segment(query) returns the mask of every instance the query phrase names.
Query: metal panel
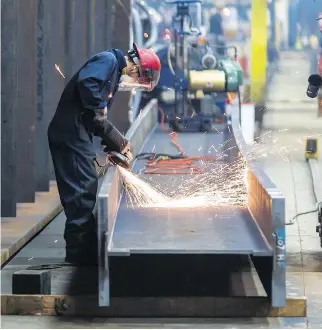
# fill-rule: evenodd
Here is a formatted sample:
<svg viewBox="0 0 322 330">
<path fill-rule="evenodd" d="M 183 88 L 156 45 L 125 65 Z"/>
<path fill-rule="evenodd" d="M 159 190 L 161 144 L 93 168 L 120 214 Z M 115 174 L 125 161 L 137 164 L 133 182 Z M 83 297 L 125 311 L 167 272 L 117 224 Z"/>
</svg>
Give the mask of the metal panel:
<svg viewBox="0 0 322 330">
<path fill-rule="evenodd" d="M 125 136 L 131 143 L 131 147 L 134 158 L 138 154 L 143 147 L 143 145 L 152 129 L 156 125 L 158 118 L 158 104 L 156 99 L 152 99 L 147 105 L 141 115 L 133 123 Z"/>
<path fill-rule="evenodd" d="M 100 0 L 96 0 L 95 7 L 94 19 L 95 27 L 95 45 L 94 52 L 97 53 L 106 50 L 106 47 L 105 42 L 106 44 L 105 37 L 106 33 L 104 23 L 105 25 L 105 5 L 104 1 Z"/>
<path fill-rule="evenodd" d="M 1 2 L 1 217 L 16 217 L 16 198 L 17 194 L 16 189 L 16 141 L 15 118 L 17 114 L 17 36 L 17 19 L 18 21 L 17 10 L 18 0 L 5 0 Z"/>
<path fill-rule="evenodd" d="M 16 118 L 17 140 L 16 150 L 17 154 L 17 183 L 19 186 L 19 190 L 17 190 L 17 202 L 34 202 L 36 186 L 35 179 L 35 152 L 36 108 L 36 0 L 25 0 L 23 1 L 18 1 L 18 51 L 17 55 L 18 67 L 18 115 Z"/>
<path fill-rule="evenodd" d="M 114 22 L 113 28 L 112 43 L 112 48 L 119 48 L 125 55 L 129 49 L 130 35 L 129 31 L 131 27 L 131 0 L 120 0 L 115 3 Z M 120 92 L 115 95 L 115 100 L 112 107 L 112 111 L 108 115 L 110 119 L 119 130 L 124 133 L 128 130 L 130 126 L 129 117 L 129 103 L 131 95 L 131 92 Z"/>
<path fill-rule="evenodd" d="M 55 64 L 58 65 L 64 76 L 66 75 L 65 64 L 65 4 L 66 0 L 59 0 L 51 1 L 45 0 L 45 15 L 47 15 L 48 19 L 46 26 L 44 44 L 44 95 L 43 108 L 45 120 L 43 124 L 43 129 L 46 130 L 48 125 L 54 114 L 64 87 L 67 81 L 55 68 Z M 51 156 L 48 154 L 49 160 L 50 174 L 50 178 L 55 180 L 55 176 Z M 42 137 L 47 139 L 47 132 Z"/>
<path fill-rule="evenodd" d="M 113 29 L 115 17 L 114 13 L 115 9 L 115 4 L 114 0 L 113 2 L 109 0 L 105 0 L 104 2 L 105 6 L 105 10 L 104 13 L 105 17 L 104 20 L 104 24 L 105 28 L 103 29 L 105 33 L 105 48 L 108 49 L 112 48 L 113 36 Z"/>
<path fill-rule="evenodd" d="M 239 123 L 239 113 L 238 109 L 234 109 L 232 116 L 232 129 L 235 141 L 242 155 L 247 162 L 248 169 L 248 207 L 254 219 L 266 238 L 274 253 L 272 263 L 269 259 L 261 260 L 257 260 L 261 258 L 254 258 L 254 263 L 265 288 L 268 294 L 271 298 L 272 306 L 277 307 L 281 307 L 285 306 L 286 300 L 286 262 L 285 258 L 286 254 L 285 243 L 285 198 L 264 172 L 260 169 L 257 163 L 253 160 L 249 160 L 250 150 L 243 138 Z"/>
<path fill-rule="evenodd" d="M 65 45 L 66 49 L 65 66 L 65 74 L 67 81 L 75 74 L 86 61 L 88 57 L 88 50 L 87 43 L 88 39 L 87 22 L 87 18 L 88 0 L 69 0 L 65 2 Z"/>
<path fill-rule="evenodd" d="M 48 146 L 47 139 L 43 139 L 47 134 L 46 115 L 44 111 L 44 62 L 45 58 L 44 53 L 44 42 L 45 36 L 48 32 L 46 26 L 48 23 L 48 8 L 45 9 L 46 3 L 48 6 L 48 1 L 41 0 L 37 0 L 37 42 L 36 46 L 37 50 L 36 54 L 37 58 L 37 106 L 36 129 L 35 163 L 36 185 L 37 191 L 49 191 L 49 166 L 48 161 L 49 157 L 48 152 Z"/>
<path fill-rule="evenodd" d="M 242 207 L 222 207 L 216 208 L 212 207 L 202 208 L 128 208 L 124 197 L 116 221 L 112 242 L 108 251 L 109 255 L 123 253 L 127 255 L 134 253 L 159 254 L 173 253 L 180 254 L 239 254 L 272 255 L 272 252 L 262 236 L 247 209 Z"/>
<path fill-rule="evenodd" d="M 266 242 L 247 209 L 243 207 L 225 205 L 216 207 L 190 208 L 135 208 L 127 207 L 125 198 L 123 198 L 118 214 L 114 233 L 109 248 L 109 253 L 122 253 L 126 254 L 133 253 L 188 253 L 239 254 L 273 255 Z M 177 140 L 189 156 L 208 156 L 212 146 L 218 147 L 228 139 L 227 134 L 211 133 L 182 133 Z M 178 150 L 172 143 L 168 135 L 157 129 L 149 139 L 142 151 L 147 152 L 154 150 L 159 153 L 172 154 L 177 154 Z M 164 191 L 176 191 L 177 187 L 187 182 L 191 184 L 199 184 L 192 182 L 191 176 L 179 175 L 151 175 L 150 179 L 155 183 L 160 185 L 159 190 Z M 140 172 L 145 166 L 144 161 L 136 161 L 134 168 L 134 172 Z M 221 179 L 214 174 L 214 180 Z M 212 185 L 208 177 L 207 184 Z M 224 173 L 219 174 L 223 177 Z"/>
</svg>

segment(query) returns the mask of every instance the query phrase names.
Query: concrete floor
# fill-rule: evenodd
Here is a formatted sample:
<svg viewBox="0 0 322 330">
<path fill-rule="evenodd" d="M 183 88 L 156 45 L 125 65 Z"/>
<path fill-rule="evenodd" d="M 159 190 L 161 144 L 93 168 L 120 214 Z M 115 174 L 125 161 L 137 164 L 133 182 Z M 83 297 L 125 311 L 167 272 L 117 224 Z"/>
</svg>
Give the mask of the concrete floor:
<svg viewBox="0 0 322 330">
<path fill-rule="evenodd" d="M 290 220 L 297 213 L 314 209 L 315 204 L 308 165 L 304 159 L 304 152 L 303 137 L 315 133 L 322 134 L 322 118 L 316 118 L 317 100 L 309 101 L 305 94 L 309 63 L 299 59 L 281 59 L 280 72 L 274 77 L 269 89 L 268 100 L 268 108 L 265 115 L 264 131 L 267 135 L 264 152 L 259 157 L 259 161 L 273 181 L 284 194 L 286 198 L 286 221 Z M 287 286 L 288 296 L 306 296 L 308 300 L 308 314 L 306 318 L 270 318 L 224 319 L 130 319 L 123 320 L 117 319 L 77 319 L 52 317 L 2 316 L 1 323 L 1 328 L 17 328 L 18 323 L 23 324 L 24 328 L 169 328 L 322 328 L 322 250 L 315 229 L 317 218 L 316 214 L 312 213 L 297 218 L 294 224 L 287 226 Z M 5 269 L 9 272 L 13 272 L 23 265 L 28 265 L 61 261 L 64 255 L 64 242 L 62 236 L 64 217 L 60 216 L 46 228 L 44 235 L 38 237 L 31 244 L 28 250 L 22 250 L 13 261 Z M 51 242 L 52 251 L 46 252 L 39 251 L 36 246 L 42 240 L 46 240 Z M 9 278 L 2 274 L 3 285 Z M 287 158 L 283 147 L 288 147 L 289 152 Z"/>
</svg>

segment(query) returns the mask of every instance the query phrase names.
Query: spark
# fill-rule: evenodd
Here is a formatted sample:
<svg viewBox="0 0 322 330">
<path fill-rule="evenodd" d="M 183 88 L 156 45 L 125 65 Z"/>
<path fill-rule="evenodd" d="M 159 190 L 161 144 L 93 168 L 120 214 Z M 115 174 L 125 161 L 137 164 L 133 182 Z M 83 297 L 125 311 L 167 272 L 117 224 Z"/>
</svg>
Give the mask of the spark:
<svg viewBox="0 0 322 330">
<path fill-rule="evenodd" d="M 56 69 L 63 78 L 65 79 L 65 77 L 60 68 L 56 63 L 55 66 Z"/>
<path fill-rule="evenodd" d="M 289 163 L 291 153 L 298 150 L 298 142 L 302 141 L 306 137 L 298 137 L 298 141 L 294 140 L 295 146 L 291 145 L 281 145 L 277 137 L 272 137 L 272 133 L 270 130 L 258 138 L 254 144 L 249 149 L 245 150 L 242 157 L 241 152 L 231 161 L 228 161 L 228 157 L 229 151 L 237 147 L 236 145 L 230 146 L 229 143 L 232 139 L 228 139 L 218 146 L 212 145 L 208 148 L 204 146 L 202 147 L 209 153 L 213 148 L 216 153 L 216 161 L 199 161 L 198 165 L 202 170 L 201 174 L 193 175 L 175 175 L 175 168 L 174 175 L 164 176 L 164 180 L 160 180 L 160 175 L 147 175 L 143 174 L 143 170 L 136 174 L 132 173 L 120 168 L 121 179 L 125 188 L 127 202 L 129 207 L 170 208 L 185 208 L 208 207 L 231 206 L 246 207 L 248 199 L 248 183 L 249 165 L 252 161 L 256 163 L 263 159 L 270 157 Z M 284 129 L 280 132 L 288 132 L 290 129 Z M 309 136 L 322 136 L 321 133 Z M 154 144 L 153 150 L 157 147 Z M 176 134 L 173 132 L 168 135 Z"/>
</svg>

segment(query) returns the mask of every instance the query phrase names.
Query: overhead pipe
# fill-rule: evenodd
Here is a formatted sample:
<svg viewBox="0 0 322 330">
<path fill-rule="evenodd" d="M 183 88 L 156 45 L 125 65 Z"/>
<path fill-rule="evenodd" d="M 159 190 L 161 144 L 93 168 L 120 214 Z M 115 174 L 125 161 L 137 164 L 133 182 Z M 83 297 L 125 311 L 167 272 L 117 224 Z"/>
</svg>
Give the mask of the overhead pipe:
<svg viewBox="0 0 322 330">
<path fill-rule="evenodd" d="M 132 8 L 132 23 L 133 35 L 134 39 L 138 45 L 145 48 L 149 48 L 157 42 L 158 34 L 157 24 L 153 21 L 153 17 L 149 12 L 149 8 L 141 2 L 135 1 L 134 0 Z M 130 104 L 129 119 L 131 124 L 137 116 L 139 112 L 139 107 L 141 102 L 142 92 L 137 90 L 135 94 L 131 99 Z M 137 8 L 138 6 L 147 16 L 150 22 L 151 29 L 150 33 L 150 37 L 146 43 L 144 43 L 144 32 L 142 27 L 141 18 L 139 11 Z"/>
<path fill-rule="evenodd" d="M 138 45 L 139 47 L 143 47 L 143 30 L 140 15 L 138 10 L 135 6 L 136 2 L 132 1 L 132 21 L 131 38 L 132 36 L 131 44 L 132 46 L 134 40 Z M 139 108 L 141 100 L 142 92 L 137 90 L 136 94 L 131 97 L 129 105 L 129 120 L 132 124 L 137 115 L 139 111 Z"/>
<path fill-rule="evenodd" d="M 153 18 L 149 11 L 149 7 L 145 5 L 145 3 L 141 1 L 138 1 L 137 4 L 147 16 L 150 22 L 151 31 L 150 32 L 149 38 L 145 44 L 144 45 L 145 48 L 149 48 L 153 46 L 157 41 L 158 37 L 158 32 L 157 23 L 156 25 L 154 21 L 153 23 Z"/>
</svg>

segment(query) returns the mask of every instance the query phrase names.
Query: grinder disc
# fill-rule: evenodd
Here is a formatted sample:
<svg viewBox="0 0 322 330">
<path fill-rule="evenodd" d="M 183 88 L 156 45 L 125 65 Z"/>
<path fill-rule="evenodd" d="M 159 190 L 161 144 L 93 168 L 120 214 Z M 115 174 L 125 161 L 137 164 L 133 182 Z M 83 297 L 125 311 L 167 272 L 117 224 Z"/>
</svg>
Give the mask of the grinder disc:
<svg viewBox="0 0 322 330">
<path fill-rule="evenodd" d="M 114 151 L 113 152 L 109 152 L 108 157 L 110 162 L 115 165 L 118 165 L 128 170 L 132 169 L 131 168 L 131 165 L 129 160 L 126 156 Z"/>
</svg>

